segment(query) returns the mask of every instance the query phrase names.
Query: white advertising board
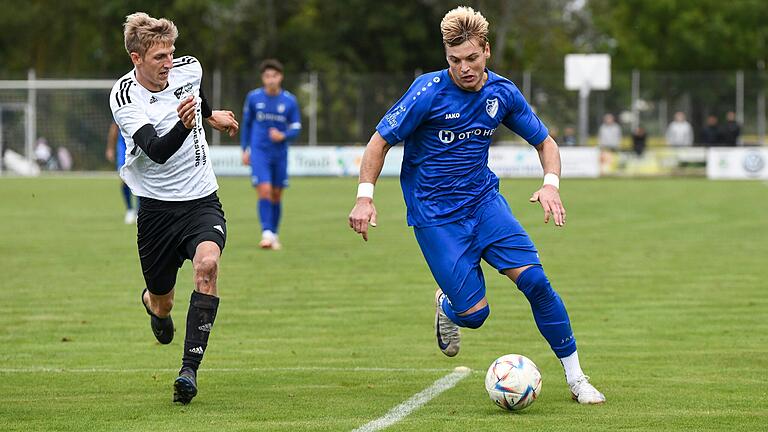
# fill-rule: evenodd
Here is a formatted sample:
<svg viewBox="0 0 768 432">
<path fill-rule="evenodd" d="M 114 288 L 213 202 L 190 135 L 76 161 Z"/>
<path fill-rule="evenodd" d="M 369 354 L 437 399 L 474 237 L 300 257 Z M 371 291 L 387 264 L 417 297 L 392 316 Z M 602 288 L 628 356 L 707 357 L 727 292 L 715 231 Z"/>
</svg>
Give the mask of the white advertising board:
<svg viewBox="0 0 768 432">
<path fill-rule="evenodd" d="M 345 146 L 341 147 L 296 147 L 289 148 L 288 176 L 358 176 L 364 147 Z M 489 167 L 500 177 L 542 177 L 543 173 L 536 150 L 528 145 L 518 147 L 491 147 L 489 154 Z M 598 177 L 600 172 L 599 151 L 595 148 L 561 148 L 562 170 L 563 177 Z M 220 176 L 250 176 L 250 167 L 242 165 L 240 148 L 236 146 L 218 146 L 210 148 L 210 156 L 216 174 Z M 395 146 L 389 150 L 382 172 L 382 176 L 399 176 L 403 156 L 403 146 Z"/>
<path fill-rule="evenodd" d="M 764 148 L 735 148 L 713 147 L 708 150 L 707 161 L 707 177 L 710 179 L 735 179 L 748 180 L 760 179 L 764 180 L 768 179 L 768 149 Z"/>
<path fill-rule="evenodd" d="M 611 57 L 607 54 L 569 54 L 565 56 L 565 87 L 569 90 L 580 90 L 586 86 L 588 88 L 592 90 L 608 90 L 611 86 Z"/>
</svg>

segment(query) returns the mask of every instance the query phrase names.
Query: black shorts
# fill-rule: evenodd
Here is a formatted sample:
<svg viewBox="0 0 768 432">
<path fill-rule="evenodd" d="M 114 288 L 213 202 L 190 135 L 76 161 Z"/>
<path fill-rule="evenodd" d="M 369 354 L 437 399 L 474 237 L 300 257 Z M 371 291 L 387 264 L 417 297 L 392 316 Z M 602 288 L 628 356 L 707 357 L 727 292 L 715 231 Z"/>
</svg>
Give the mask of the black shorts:
<svg viewBox="0 0 768 432">
<path fill-rule="evenodd" d="M 137 222 L 138 227 L 137 242 L 141 265 L 147 288 L 152 294 L 163 295 L 171 291 L 175 284 L 178 270 L 186 259 L 193 259 L 197 246 L 204 241 L 214 241 L 223 252 L 226 240 L 226 222 L 221 204 L 215 192 L 209 196 L 191 201 L 171 202 L 142 197 L 140 203 Z"/>
</svg>

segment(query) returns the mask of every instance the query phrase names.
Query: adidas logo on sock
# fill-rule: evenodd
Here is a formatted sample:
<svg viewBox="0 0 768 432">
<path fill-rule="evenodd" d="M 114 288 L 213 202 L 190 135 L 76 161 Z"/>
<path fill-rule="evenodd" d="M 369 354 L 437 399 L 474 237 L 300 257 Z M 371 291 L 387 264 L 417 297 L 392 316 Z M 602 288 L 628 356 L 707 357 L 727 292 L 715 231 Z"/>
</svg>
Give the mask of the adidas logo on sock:
<svg viewBox="0 0 768 432">
<path fill-rule="evenodd" d="M 204 350 L 201 346 L 197 346 L 199 347 L 192 348 L 188 351 L 191 353 L 202 355 L 204 354 Z"/>
<path fill-rule="evenodd" d="M 212 325 L 211 323 L 207 323 L 198 327 L 198 330 L 205 332 L 210 332 L 212 327 Z"/>
</svg>

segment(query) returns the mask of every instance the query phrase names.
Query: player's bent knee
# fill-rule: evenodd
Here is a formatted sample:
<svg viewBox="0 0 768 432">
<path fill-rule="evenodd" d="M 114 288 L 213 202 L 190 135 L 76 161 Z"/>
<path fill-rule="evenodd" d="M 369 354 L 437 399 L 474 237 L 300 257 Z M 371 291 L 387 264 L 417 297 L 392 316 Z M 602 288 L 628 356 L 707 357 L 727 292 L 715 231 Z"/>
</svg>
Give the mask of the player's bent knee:
<svg viewBox="0 0 768 432">
<path fill-rule="evenodd" d="M 551 285 L 544 272 L 542 267 L 537 265 L 528 268 L 519 275 L 516 281 L 518 289 L 524 293 L 529 298 L 549 295 L 552 291 Z"/>
<path fill-rule="evenodd" d="M 205 256 L 196 261 L 195 266 L 195 271 L 197 275 L 205 277 L 212 277 L 216 275 L 218 270 L 218 258 L 214 256 Z"/>
<path fill-rule="evenodd" d="M 470 314 L 464 316 L 460 316 L 461 322 L 460 326 L 475 329 L 481 327 L 488 317 L 490 313 L 490 309 L 488 305 L 485 305 L 484 307 Z"/>
<path fill-rule="evenodd" d="M 204 294 L 215 295 L 217 294 L 216 283 L 218 268 L 218 257 L 211 255 L 207 255 L 195 261 L 195 281 L 196 289 Z"/>
</svg>

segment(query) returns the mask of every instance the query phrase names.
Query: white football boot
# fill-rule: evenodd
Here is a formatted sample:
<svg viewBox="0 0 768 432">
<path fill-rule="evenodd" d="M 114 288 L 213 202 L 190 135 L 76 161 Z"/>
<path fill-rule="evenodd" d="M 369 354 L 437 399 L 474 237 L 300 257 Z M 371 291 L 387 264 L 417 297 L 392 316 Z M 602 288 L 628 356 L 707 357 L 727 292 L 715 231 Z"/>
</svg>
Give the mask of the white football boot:
<svg viewBox="0 0 768 432">
<path fill-rule="evenodd" d="M 569 384 L 572 399 L 577 401 L 581 404 L 603 404 L 606 400 L 605 396 L 592 385 L 589 382 L 589 376 L 583 375 L 573 383 Z"/>
<path fill-rule="evenodd" d="M 137 219 L 137 213 L 135 209 L 130 209 L 126 211 L 124 219 L 124 223 L 127 224 L 135 224 Z"/>
<path fill-rule="evenodd" d="M 274 250 L 281 250 L 282 246 L 280 242 L 277 234 L 274 234 L 273 240 L 271 245 L 271 249 Z"/>
<path fill-rule="evenodd" d="M 435 321 L 436 337 L 439 348 L 447 357 L 452 357 L 458 354 L 460 347 L 460 333 L 459 326 L 449 319 L 444 312 L 441 306 L 442 300 L 445 296 L 442 290 L 438 289 L 435 296 L 436 306 L 436 314 Z"/>
<path fill-rule="evenodd" d="M 262 239 L 259 243 L 259 247 L 263 249 L 272 249 L 274 243 L 276 239 L 275 238 L 275 234 L 268 230 L 264 230 L 262 234 Z"/>
</svg>

